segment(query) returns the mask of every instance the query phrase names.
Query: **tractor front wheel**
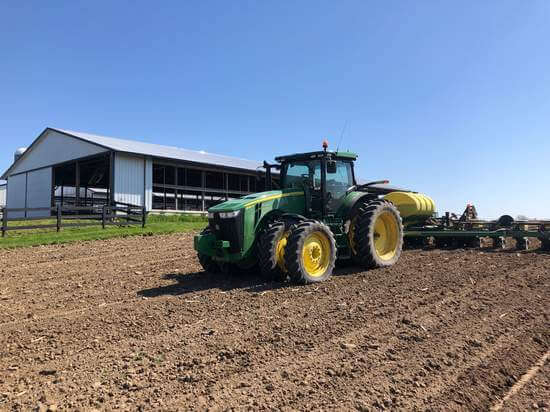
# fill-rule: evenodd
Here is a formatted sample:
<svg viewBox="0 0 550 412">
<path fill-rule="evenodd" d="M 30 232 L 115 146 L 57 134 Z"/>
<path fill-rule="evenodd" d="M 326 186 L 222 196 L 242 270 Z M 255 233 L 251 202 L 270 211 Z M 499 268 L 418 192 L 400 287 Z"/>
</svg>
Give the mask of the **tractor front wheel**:
<svg viewBox="0 0 550 412">
<path fill-rule="evenodd" d="M 336 243 L 333 235 L 329 227 L 321 222 L 313 221 L 306 221 L 295 226 L 289 234 L 284 254 L 285 265 L 292 280 L 296 282 L 305 284 L 310 283 L 322 282 L 330 277 L 335 266 L 336 258 Z"/>
<path fill-rule="evenodd" d="M 403 246 L 403 229 L 402 220 L 396 207 L 389 201 L 378 200 L 360 207 L 357 214 L 352 221 L 353 226 L 350 230 L 353 237 L 351 240 L 352 252 L 356 261 L 367 268 L 386 267 L 395 264 L 398 260 L 401 254 Z"/>
<path fill-rule="evenodd" d="M 204 270 L 207 272 L 212 273 L 220 273 L 221 269 L 217 262 L 213 260 L 211 256 L 205 255 L 198 253 L 198 258 L 199 262 Z"/>
<path fill-rule="evenodd" d="M 269 226 L 260 236 L 258 244 L 258 258 L 261 271 L 265 279 L 270 280 L 282 281 L 286 280 L 287 274 L 284 258 L 285 248 L 287 244 L 288 236 L 290 232 L 289 225 L 283 221 L 277 221 L 269 225 Z"/>
</svg>

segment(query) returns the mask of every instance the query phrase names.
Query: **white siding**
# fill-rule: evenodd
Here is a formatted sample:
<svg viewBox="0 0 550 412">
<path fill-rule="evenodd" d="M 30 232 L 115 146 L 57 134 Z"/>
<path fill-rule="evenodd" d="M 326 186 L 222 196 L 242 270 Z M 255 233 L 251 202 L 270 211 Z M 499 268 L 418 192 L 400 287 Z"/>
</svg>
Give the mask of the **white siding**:
<svg viewBox="0 0 550 412">
<path fill-rule="evenodd" d="M 0 186 L 0 207 L 4 207 L 6 204 L 6 192 L 7 186 Z"/>
<path fill-rule="evenodd" d="M 145 158 L 117 153 L 115 154 L 114 176 L 114 200 L 140 206 L 144 205 L 145 183 Z"/>
<path fill-rule="evenodd" d="M 147 211 L 152 211 L 152 200 L 153 192 L 152 188 L 153 184 L 153 162 L 151 158 L 147 158 L 145 166 L 145 198 L 146 204 L 145 204 Z"/>
<path fill-rule="evenodd" d="M 7 191 L 7 209 L 22 208 L 26 208 L 26 174 L 22 174 L 20 175 L 12 176 L 8 178 Z M 24 217 L 24 212 L 12 212 L 8 214 L 10 218 L 15 217 Z"/>
<path fill-rule="evenodd" d="M 21 160 L 11 172 L 11 174 L 15 174 L 43 167 L 105 152 L 108 150 L 96 145 L 82 141 L 73 137 L 66 136 L 51 129 L 44 134 L 30 151 L 26 152 Z"/>
<path fill-rule="evenodd" d="M 52 181 L 52 168 L 47 168 L 27 173 L 27 208 L 47 208 L 51 207 Z M 50 216 L 50 211 L 29 211 L 27 214 L 28 217 L 33 217 Z"/>
</svg>

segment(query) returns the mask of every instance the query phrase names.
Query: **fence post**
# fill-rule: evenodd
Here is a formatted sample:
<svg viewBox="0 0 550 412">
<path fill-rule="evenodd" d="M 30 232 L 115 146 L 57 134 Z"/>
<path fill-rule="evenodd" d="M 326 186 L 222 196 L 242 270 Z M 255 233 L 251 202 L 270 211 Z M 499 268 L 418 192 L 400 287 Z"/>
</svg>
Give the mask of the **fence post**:
<svg viewBox="0 0 550 412">
<path fill-rule="evenodd" d="M 129 205 L 125 208 L 127 208 L 126 215 L 126 217 L 127 225 L 131 224 L 130 223 L 130 207 Z"/>
<path fill-rule="evenodd" d="M 62 224 L 61 220 L 62 218 L 62 208 L 60 204 L 58 204 L 57 207 L 56 216 L 57 214 L 57 232 L 60 232 Z"/>
<path fill-rule="evenodd" d="M 102 228 L 105 229 L 106 223 L 106 205 L 103 205 L 102 210 Z"/>
<path fill-rule="evenodd" d="M 142 228 L 145 228 L 146 224 L 146 207 L 143 207 L 142 210 Z"/>
<path fill-rule="evenodd" d="M 7 225 L 7 217 L 8 211 L 7 213 L 7 208 L 3 208 L 2 221 L 2 237 L 5 237 L 6 233 Z"/>
</svg>

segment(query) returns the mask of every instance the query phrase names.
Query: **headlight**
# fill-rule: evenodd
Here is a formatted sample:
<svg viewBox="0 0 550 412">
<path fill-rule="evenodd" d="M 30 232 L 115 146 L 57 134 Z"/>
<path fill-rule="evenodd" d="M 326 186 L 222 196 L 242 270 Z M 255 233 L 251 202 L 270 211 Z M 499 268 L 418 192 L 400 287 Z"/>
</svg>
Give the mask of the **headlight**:
<svg viewBox="0 0 550 412">
<path fill-rule="evenodd" d="M 240 212 L 241 211 L 234 211 L 232 212 L 222 212 L 219 214 L 221 219 L 226 218 L 233 218 L 238 216 Z"/>
<path fill-rule="evenodd" d="M 209 219 L 214 219 L 215 214 L 211 212 L 210 212 L 207 214 L 208 218 Z"/>
</svg>

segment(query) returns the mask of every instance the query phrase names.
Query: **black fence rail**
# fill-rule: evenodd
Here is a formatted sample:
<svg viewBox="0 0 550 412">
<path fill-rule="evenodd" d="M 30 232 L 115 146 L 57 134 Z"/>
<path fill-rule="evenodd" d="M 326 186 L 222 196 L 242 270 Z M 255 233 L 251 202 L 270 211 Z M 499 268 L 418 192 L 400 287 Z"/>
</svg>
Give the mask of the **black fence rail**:
<svg viewBox="0 0 550 412">
<path fill-rule="evenodd" d="M 2 237 L 5 237 L 8 231 L 14 231 L 55 228 L 59 232 L 62 228 L 71 227 L 77 227 L 96 226 L 101 225 L 103 229 L 111 225 L 121 226 L 138 225 L 145 227 L 147 216 L 146 208 L 122 202 L 115 202 L 110 204 L 90 206 L 80 206 L 68 207 L 59 205 L 52 208 L 0 208 L 0 229 Z M 31 222 L 29 224 L 17 225 L 10 225 L 10 222 L 15 222 L 22 223 Z M 38 222 L 33 225 L 32 222 Z"/>
</svg>

